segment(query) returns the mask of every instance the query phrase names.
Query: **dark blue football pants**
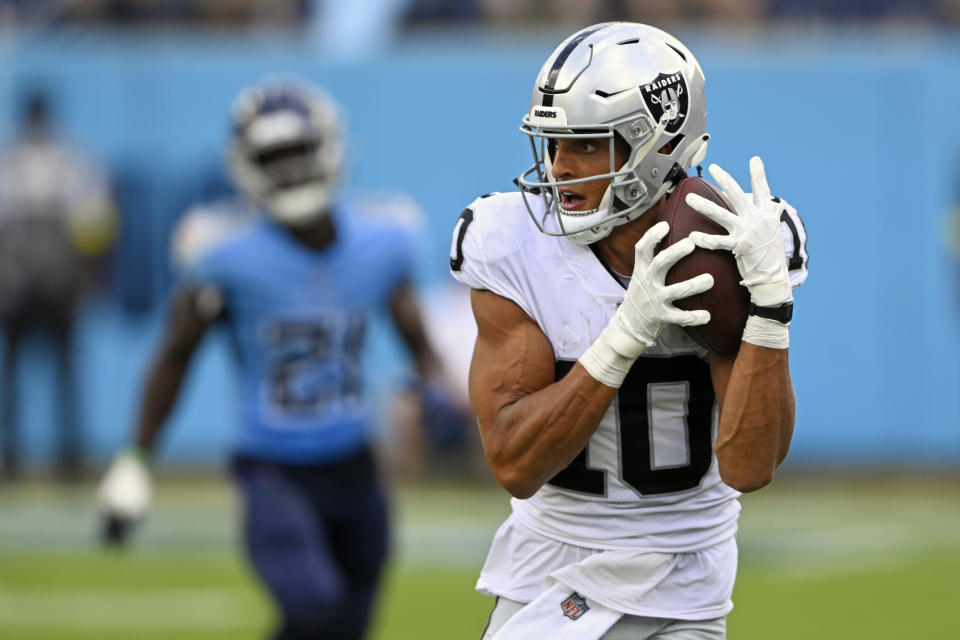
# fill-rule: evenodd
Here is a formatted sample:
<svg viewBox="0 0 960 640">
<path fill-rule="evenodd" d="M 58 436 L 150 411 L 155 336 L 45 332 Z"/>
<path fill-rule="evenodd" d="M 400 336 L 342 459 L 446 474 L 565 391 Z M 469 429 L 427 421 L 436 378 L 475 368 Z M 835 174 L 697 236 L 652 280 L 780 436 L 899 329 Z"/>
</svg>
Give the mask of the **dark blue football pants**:
<svg viewBox="0 0 960 640">
<path fill-rule="evenodd" d="M 234 459 L 233 469 L 244 501 L 244 527 L 247 549 L 252 563 L 279 606 L 283 617 L 274 640 L 316 639 L 331 640 L 358 640 L 363 638 L 368 626 L 379 581 L 388 551 L 388 530 L 386 500 L 378 483 L 372 454 L 365 452 L 343 462 L 314 466 L 292 466 L 243 457 Z"/>
</svg>

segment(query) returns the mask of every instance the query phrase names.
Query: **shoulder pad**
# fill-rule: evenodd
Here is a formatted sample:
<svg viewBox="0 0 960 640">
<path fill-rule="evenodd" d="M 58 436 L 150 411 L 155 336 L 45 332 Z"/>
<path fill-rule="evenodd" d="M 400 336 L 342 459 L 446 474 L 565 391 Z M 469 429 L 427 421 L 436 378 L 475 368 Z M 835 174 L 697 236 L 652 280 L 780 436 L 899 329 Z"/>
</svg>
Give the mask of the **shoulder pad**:
<svg viewBox="0 0 960 640">
<path fill-rule="evenodd" d="M 223 200 L 191 207 L 175 226 L 171 240 L 171 262 L 176 269 L 181 270 L 188 268 L 259 217 L 255 209 L 242 201 L 234 200 Z"/>
<path fill-rule="evenodd" d="M 471 261 L 483 263 L 498 259 L 516 249 L 517 243 L 530 226 L 524 205 L 518 193 L 491 193 L 478 198 L 462 211 L 454 228 L 450 256 L 450 268 L 455 275 L 469 269 Z"/>
</svg>

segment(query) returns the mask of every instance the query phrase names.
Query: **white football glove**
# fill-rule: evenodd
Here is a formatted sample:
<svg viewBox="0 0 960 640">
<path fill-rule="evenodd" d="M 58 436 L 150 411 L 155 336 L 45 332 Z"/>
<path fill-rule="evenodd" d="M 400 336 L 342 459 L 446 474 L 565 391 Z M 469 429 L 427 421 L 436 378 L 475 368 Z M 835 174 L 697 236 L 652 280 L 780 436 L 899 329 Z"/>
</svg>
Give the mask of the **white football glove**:
<svg viewBox="0 0 960 640">
<path fill-rule="evenodd" d="M 792 301 L 792 295 L 783 241 L 780 234 L 780 219 L 784 206 L 771 197 L 762 160 L 755 156 L 750 159 L 752 195 L 745 194 L 736 181 L 715 163 L 710 165 L 709 172 L 723 191 L 723 197 L 734 213 L 696 194 L 687 194 L 687 204 L 726 229 L 730 235 L 720 235 L 692 232 L 689 237 L 697 246 L 712 250 L 728 250 L 733 253 L 742 279 L 741 284 L 747 288 L 752 302 L 759 307 L 778 307 Z M 743 336 L 744 341 L 774 348 L 786 348 L 789 342 L 787 326 L 776 321 L 750 315 Z"/>
<path fill-rule="evenodd" d="M 715 284 L 710 274 L 703 274 L 669 286 L 665 284 L 666 274 L 674 264 L 694 250 L 695 246 L 692 240 L 686 237 L 654 256 L 655 247 L 670 232 L 668 223 L 661 221 L 649 229 L 635 245 L 635 260 L 633 273 L 622 303 L 600 336 L 578 360 L 596 380 L 618 389 L 637 356 L 655 344 L 667 324 L 690 326 L 706 324 L 711 319 L 707 310 L 684 311 L 674 306 L 676 300 L 707 291 Z"/>
<path fill-rule="evenodd" d="M 103 541 L 108 544 L 121 544 L 125 543 L 134 525 L 145 517 L 150 505 L 152 490 L 151 474 L 141 456 L 133 450 L 125 450 L 116 455 L 99 486 L 97 494 L 98 503 L 103 522 Z"/>
</svg>

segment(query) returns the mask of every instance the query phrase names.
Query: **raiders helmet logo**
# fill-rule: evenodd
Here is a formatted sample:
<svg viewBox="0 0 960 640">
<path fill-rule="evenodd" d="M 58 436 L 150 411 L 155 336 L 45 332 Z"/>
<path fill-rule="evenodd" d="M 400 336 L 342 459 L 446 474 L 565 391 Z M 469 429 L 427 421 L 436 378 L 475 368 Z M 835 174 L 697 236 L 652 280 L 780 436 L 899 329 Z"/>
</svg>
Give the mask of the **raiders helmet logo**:
<svg viewBox="0 0 960 640">
<path fill-rule="evenodd" d="M 685 80 L 680 72 L 669 74 L 660 73 L 653 81 L 640 86 L 641 93 L 648 109 L 655 120 L 658 122 L 665 113 L 670 117 L 665 129 L 668 133 L 676 133 L 684 122 L 688 112 L 689 96 Z"/>
</svg>

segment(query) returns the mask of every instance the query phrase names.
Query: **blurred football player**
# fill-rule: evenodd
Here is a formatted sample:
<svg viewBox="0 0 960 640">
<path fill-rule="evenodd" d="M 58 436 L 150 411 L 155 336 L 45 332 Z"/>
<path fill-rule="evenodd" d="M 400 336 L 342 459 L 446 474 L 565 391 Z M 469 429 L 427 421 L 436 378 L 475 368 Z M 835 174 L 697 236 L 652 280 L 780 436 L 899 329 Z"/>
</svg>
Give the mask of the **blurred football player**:
<svg viewBox="0 0 960 640">
<path fill-rule="evenodd" d="M 676 184 L 706 156 L 704 77 L 696 58 L 680 41 L 658 29 L 635 23 L 602 23 L 567 37 L 547 60 L 536 79 L 530 109 L 520 127 L 533 143 L 535 165 L 518 179 L 520 192 L 492 194 L 475 200 L 461 216 L 453 235 L 451 267 L 454 278 L 469 286 L 478 332 L 470 373 L 470 390 L 489 464 L 500 483 L 514 496 L 511 515 L 496 534 L 478 582 L 478 591 L 497 598 L 484 638 L 626 638 L 723 639 L 736 570 L 738 494 L 769 484 L 791 443 L 795 403 L 787 359 L 793 288 L 806 278 L 805 236 L 795 210 L 770 195 L 760 158 L 751 159 L 752 197 L 715 164 L 710 170 L 734 212 L 688 197 L 685 201 L 727 229 L 729 236 L 695 235 L 657 253 L 655 248 L 668 231 L 667 222 L 654 223 Z M 681 328 L 708 322 L 707 310 L 680 311 L 673 302 L 714 286 L 708 273 L 665 287 L 665 273 L 696 246 L 732 251 L 753 303 L 737 355 L 725 358 L 700 347 Z"/>
<path fill-rule="evenodd" d="M 365 633 L 388 548 L 387 512 L 371 448 L 372 410 L 362 384 L 361 355 L 368 319 L 381 309 L 387 309 L 425 384 L 428 413 L 445 415 L 450 407 L 433 382 L 441 374 L 438 360 L 425 335 L 411 281 L 412 243 L 404 226 L 363 218 L 348 199 L 333 199 L 345 157 L 338 107 L 321 89 L 290 80 L 268 82 L 242 92 L 233 106 L 233 136 L 228 156 L 231 174 L 247 201 L 191 214 L 178 229 L 176 259 L 187 266 L 185 280 L 172 302 L 165 335 L 148 374 L 133 447 L 118 454 L 101 484 L 99 496 L 107 540 L 123 541 L 131 524 L 145 516 L 151 487 L 147 463 L 179 391 L 191 359 L 208 328 L 219 322 L 226 326 L 235 345 L 240 379 L 239 414 L 231 469 L 242 494 L 245 541 L 251 561 L 278 604 L 283 618 L 275 638 L 361 638 Z"/>
<path fill-rule="evenodd" d="M 116 226 L 116 211 L 108 179 L 102 168 L 82 150 L 66 142 L 55 129 L 54 105 L 46 90 L 34 90 L 24 99 L 20 138 L 0 156 L 0 315 L 4 344 L 0 376 L 3 388 L 3 408 L 0 416 L 0 475 L 14 479 L 21 471 L 21 443 L 19 423 L 18 361 L 27 337 L 35 332 L 51 340 L 55 362 L 57 445 L 56 470 L 61 479 L 70 480 L 82 475 L 84 464 L 83 431 L 77 407 L 73 352 L 73 329 L 78 305 L 102 274 L 103 263 L 113 243 Z"/>
</svg>

